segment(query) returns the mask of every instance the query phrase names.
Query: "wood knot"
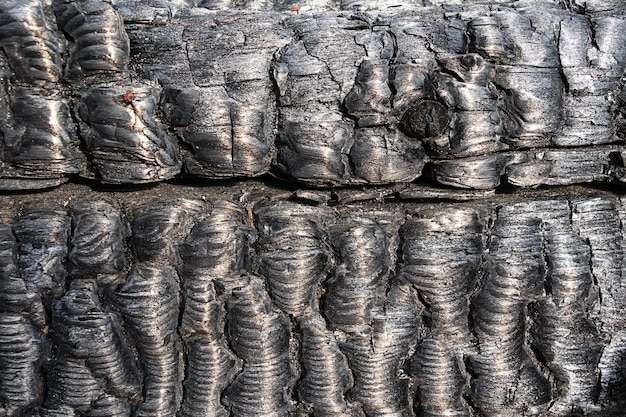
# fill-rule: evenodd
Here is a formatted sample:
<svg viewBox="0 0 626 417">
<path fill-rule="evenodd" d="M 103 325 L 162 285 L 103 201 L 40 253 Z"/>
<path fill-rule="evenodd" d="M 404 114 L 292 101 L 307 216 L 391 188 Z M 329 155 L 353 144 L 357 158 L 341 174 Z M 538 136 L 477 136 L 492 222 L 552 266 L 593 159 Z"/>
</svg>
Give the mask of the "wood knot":
<svg viewBox="0 0 626 417">
<path fill-rule="evenodd" d="M 442 134 L 448 123 L 448 112 L 446 107 L 442 104 L 433 100 L 417 100 L 406 110 L 400 120 L 399 126 L 403 133 L 410 137 L 420 139 L 435 137 Z"/>
<path fill-rule="evenodd" d="M 466 68 L 472 70 L 476 70 L 480 69 L 483 65 L 483 60 L 481 56 L 477 54 L 465 54 L 461 59 L 461 64 Z"/>
</svg>

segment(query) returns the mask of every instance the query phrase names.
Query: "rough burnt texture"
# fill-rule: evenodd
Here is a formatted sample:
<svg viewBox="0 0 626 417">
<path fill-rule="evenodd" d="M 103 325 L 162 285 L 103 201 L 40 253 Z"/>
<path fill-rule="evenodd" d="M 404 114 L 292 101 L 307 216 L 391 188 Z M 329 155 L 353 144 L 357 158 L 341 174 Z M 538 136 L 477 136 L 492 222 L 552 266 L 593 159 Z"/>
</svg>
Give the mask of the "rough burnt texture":
<svg viewBox="0 0 626 417">
<path fill-rule="evenodd" d="M 505 184 L 528 187 L 623 180 L 624 128 L 623 74 L 626 63 L 626 10 L 620 1 L 458 2 L 437 7 L 430 2 L 312 1 L 296 5 L 278 1 L 143 1 L 65 0 L 20 2 L 5 0 L 0 5 L 0 23 L 3 82 L 0 86 L 2 132 L 0 189 L 44 188 L 80 176 L 111 184 L 156 182 L 178 177 L 228 178 L 272 175 L 315 186 L 408 183 L 430 181 L 449 187 L 490 190 Z"/>
<path fill-rule="evenodd" d="M 624 417 L 626 413 L 626 247 L 623 227 L 626 208 L 619 185 L 626 177 L 626 81 L 626 9 L 622 0 L 474 1 L 272 0 L 0 0 L 0 317 L 0 417 L 439 417 Z M 612 182 L 600 189 L 571 184 Z M 52 191 L 19 193 L 56 186 Z"/>
<path fill-rule="evenodd" d="M 337 206 L 309 205 L 259 186 L 236 204 L 233 191 L 164 186 L 134 194 L 96 193 L 79 186 L 65 187 L 42 195 L 46 203 L 32 206 L 41 196 L 2 197 L 2 301 L 0 309 L 0 410 L 4 416 L 297 416 L 521 416 L 623 416 L 626 394 L 624 307 L 626 303 L 622 201 L 608 193 L 575 188 L 559 196 L 536 192 L 460 203 L 368 202 Z"/>
</svg>

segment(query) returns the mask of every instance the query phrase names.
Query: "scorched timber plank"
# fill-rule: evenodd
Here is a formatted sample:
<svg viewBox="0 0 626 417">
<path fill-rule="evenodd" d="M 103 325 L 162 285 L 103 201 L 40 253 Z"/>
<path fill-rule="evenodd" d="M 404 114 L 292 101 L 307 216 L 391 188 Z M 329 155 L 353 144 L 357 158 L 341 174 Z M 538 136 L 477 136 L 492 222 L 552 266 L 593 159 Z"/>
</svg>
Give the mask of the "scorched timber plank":
<svg viewBox="0 0 626 417">
<path fill-rule="evenodd" d="M 493 191 L 502 185 L 529 187 L 624 180 L 624 76 L 626 31 L 625 7 L 619 2 L 528 2 L 479 2 L 424 8 L 420 2 L 407 2 L 397 9 L 366 2 L 312 3 L 299 8 L 271 2 L 237 3 L 238 7 L 263 10 L 232 10 L 229 2 L 204 2 L 198 7 L 186 2 L 73 0 L 2 2 L 0 8 L 3 57 L 0 103 L 2 118 L 0 189 L 43 188 L 80 176 L 110 184 L 158 182 L 178 177 L 219 179 L 254 177 L 269 174 L 290 181 L 319 186 L 421 183 L 426 178 L 445 186 Z"/>
<path fill-rule="evenodd" d="M 1 197 L 0 252 L 4 265 L 0 277 L 0 415 L 7 416 L 377 416 L 572 416 L 623 416 L 626 394 L 626 353 L 623 200 L 610 193 L 581 188 L 516 193 L 457 203 L 398 201 L 383 203 L 365 202 L 337 205 L 311 204 L 256 183 L 243 194 L 236 187 L 206 188 L 164 185 L 136 192 L 94 192 L 83 186 L 63 186 L 52 192 Z"/>
</svg>

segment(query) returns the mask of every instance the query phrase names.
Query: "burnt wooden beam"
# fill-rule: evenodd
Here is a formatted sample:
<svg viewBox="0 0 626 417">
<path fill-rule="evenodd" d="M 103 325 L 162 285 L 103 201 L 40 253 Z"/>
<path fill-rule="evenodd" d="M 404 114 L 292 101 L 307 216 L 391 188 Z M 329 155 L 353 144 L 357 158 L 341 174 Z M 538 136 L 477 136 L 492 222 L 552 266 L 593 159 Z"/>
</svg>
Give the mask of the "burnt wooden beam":
<svg viewBox="0 0 626 417">
<path fill-rule="evenodd" d="M 287 180 L 317 186 L 394 184 L 430 181 L 458 188 L 492 190 L 507 184 L 519 187 L 623 181 L 624 123 L 625 8 L 617 2 L 501 2 L 486 4 L 479 2 L 426 7 L 417 1 L 396 9 L 379 6 L 313 3 L 297 8 L 270 2 L 237 4 L 218 4 L 157 1 L 127 2 L 30 0 L 25 3 L 6 2 L 2 8 L 3 81 L 0 101 L 4 110 L 1 185 L 3 189 L 42 188 L 79 176 L 111 184 L 156 182 L 176 178 L 248 178 L 268 174 Z"/>
<path fill-rule="evenodd" d="M 136 192 L 93 192 L 87 186 L 67 185 L 50 192 L 1 197 L 0 254 L 4 262 L 0 279 L 0 411 L 7 416 L 142 415 L 187 416 L 312 415 L 316 416 L 437 415 L 476 416 L 570 416 L 573 411 L 586 416 L 620 416 L 625 408 L 626 376 L 623 200 L 611 193 L 582 188 L 563 188 L 560 193 L 537 191 L 489 197 L 467 202 L 359 202 L 334 206 L 306 204 L 296 196 L 280 195 L 259 183 L 244 196 L 233 188 L 197 188 L 165 184 Z"/>
<path fill-rule="evenodd" d="M 622 417 L 626 408 L 626 304 L 623 182 L 625 177 L 626 93 L 626 7 L 621 0 L 488 1 L 252 0 L 0 0 L 0 417 L 261 416 L 469 416 Z"/>
</svg>

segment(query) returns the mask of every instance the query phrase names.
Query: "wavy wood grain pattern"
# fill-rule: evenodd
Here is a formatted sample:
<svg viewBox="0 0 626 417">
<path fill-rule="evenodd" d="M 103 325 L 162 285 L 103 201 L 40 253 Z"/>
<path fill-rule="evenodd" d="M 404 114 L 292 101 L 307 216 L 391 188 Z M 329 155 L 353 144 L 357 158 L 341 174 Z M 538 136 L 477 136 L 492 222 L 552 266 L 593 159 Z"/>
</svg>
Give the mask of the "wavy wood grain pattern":
<svg viewBox="0 0 626 417">
<path fill-rule="evenodd" d="M 43 188 L 80 176 L 111 184 L 156 182 L 178 177 L 225 178 L 270 175 L 315 186 L 406 183 L 432 181 L 447 187 L 492 190 L 504 185 L 528 187 L 622 180 L 624 173 L 624 85 L 626 10 L 619 1 L 494 2 L 470 1 L 429 8 L 420 1 L 398 2 L 396 9 L 385 2 L 352 1 L 303 3 L 296 6 L 279 1 L 208 2 L 68 0 L 16 2 L 5 0 L 0 6 L 3 59 L 0 106 L 3 110 L 0 189 Z"/>
<path fill-rule="evenodd" d="M 0 417 L 260 416 L 371 417 L 464 416 L 623 417 L 626 409 L 626 273 L 624 235 L 625 202 L 617 185 L 607 192 L 570 184 L 625 181 L 626 129 L 626 7 L 621 0 L 488 1 L 476 0 L 304 0 L 296 4 L 283 0 L 0 0 L 0 335 Z"/>
<path fill-rule="evenodd" d="M 462 203 L 369 202 L 334 206 L 308 204 L 259 191 L 241 201 L 238 192 L 203 188 L 181 190 L 179 186 L 163 186 L 137 193 L 97 193 L 77 186 L 31 195 L 3 197 L 1 254 L 5 266 L 0 275 L 0 410 L 4 416 L 146 415 L 295 416 L 495 416 L 623 416 L 626 395 L 624 306 L 626 302 L 622 201 L 608 193 L 575 188 L 556 197 L 546 192 L 507 195 Z"/>
</svg>

